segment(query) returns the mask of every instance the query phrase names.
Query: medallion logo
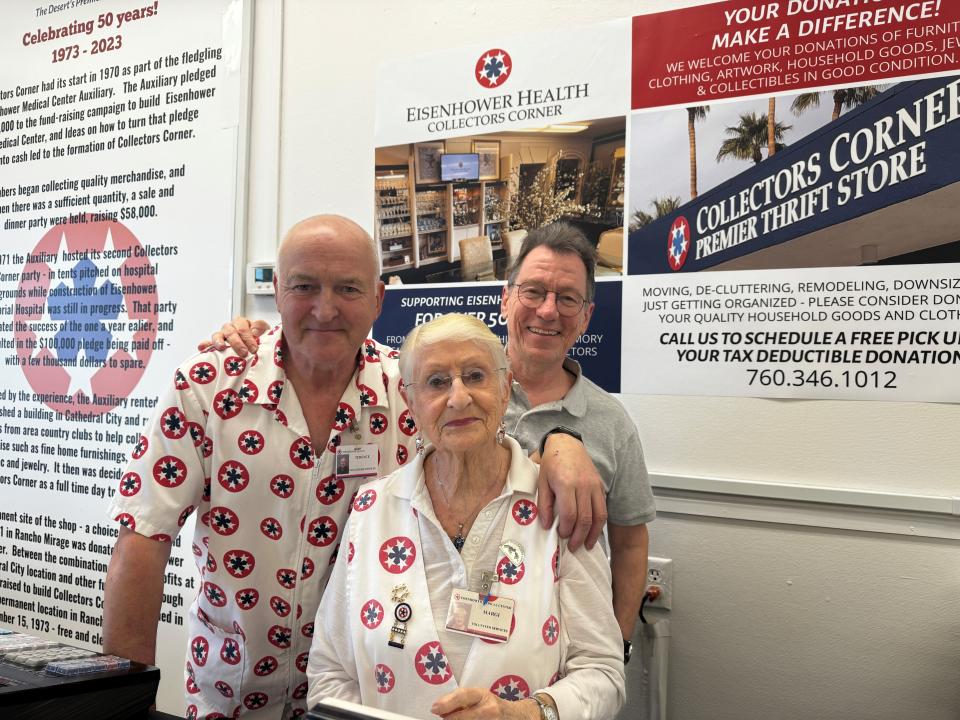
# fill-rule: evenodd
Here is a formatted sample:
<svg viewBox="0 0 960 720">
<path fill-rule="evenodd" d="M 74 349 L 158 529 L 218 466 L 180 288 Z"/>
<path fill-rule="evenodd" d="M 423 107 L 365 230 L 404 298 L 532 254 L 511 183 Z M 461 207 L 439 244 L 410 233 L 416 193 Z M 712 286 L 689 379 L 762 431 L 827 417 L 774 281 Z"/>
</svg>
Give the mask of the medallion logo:
<svg viewBox="0 0 960 720">
<path fill-rule="evenodd" d="M 131 394 L 148 366 L 152 353 L 163 341 L 157 342 L 158 306 L 156 269 L 149 260 L 149 253 L 128 228 L 117 222 L 93 221 L 89 215 L 76 224 L 59 224 L 49 230 L 26 258 L 14 304 L 16 360 L 33 390 L 49 408 L 61 413 L 72 411 L 99 415 L 113 410 Z"/>
<path fill-rule="evenodd" d="M 479 84 L 486 88 L 490 88 L 502 86 L 510 76 L 512 69 L 512 61 L 510 55 L 502 49 L 490 49 L 478 59 L 475 69 L 475 76 Z"/>
<path fill-rule="evenodd" d="M 669 265 L 673 271 L 679 271 L 683 266 L 687 258 L 690 245 L 690 239 L 691 231 L 689 223 L 683 215 L 676 218 L 669 231 L 667 246 L 667 257 Z"/>
</svg>

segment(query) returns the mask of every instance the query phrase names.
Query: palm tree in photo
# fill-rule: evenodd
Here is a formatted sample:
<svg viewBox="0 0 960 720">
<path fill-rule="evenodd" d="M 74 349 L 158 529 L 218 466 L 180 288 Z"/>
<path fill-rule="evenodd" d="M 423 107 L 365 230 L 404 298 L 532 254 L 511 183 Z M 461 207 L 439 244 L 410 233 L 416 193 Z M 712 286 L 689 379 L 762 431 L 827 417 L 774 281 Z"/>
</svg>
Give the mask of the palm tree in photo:
<svg viewBox="0 0 960 720">
<path fill-rule="evenodd" d="M 643 210 L 638 210 L 634 211 L 629 224 L 629 230 L 634 231 L 649 224 L 655 220 L 666 216 L 678 209 L 681 205 L 681 198 L 674 196 L 668 196 L 661 198 L 654 198 L 650 201 L 653 208 L 653 215 Z"/>
<path fill-rule="evenodd" d="M 688 129 L 690 172 L 690 198 L 693 199 L 698 196 L 697 185 L 696 137 L 695 126 L 696 121 L 704 119 L 709 111 L 709 106 L 695 106 L 686 108 L 688 116 Z"/>
<path fill-rule="evenodd" d="M 776 111 L 776 98 L 771 96 L 768 100 L 767 127 L 767 158 L 772 157 L 776 151 Z"/>
<path fill-rule="evenodd" d="M 833 107 L 831 120 L 838 119 L 843 110 L 848 110 L 865 103 L 880 93 L 882 89 L 880 86 L 867 85 L 851 88 L 839 88 L 832 91 Z M 791 105 L 791 111 L 798 116 L 810 109 L 819 107 L 821 92 L 798 93 Z"/>
<path fill-rule="evenodd" d="M 767 145 L 768 133 L 768 119 L 766 114 L 758 115 L 753 112 L 740 114 L 740 123 L 736 126 L 729 126 L 725 130 L 728 136 L 721 144 L 717 157 L 717 162 L 729 156 L 738 159 L 751 160 L 758 165 L 763 159 L 762 150 Z M 786 131 L 792 127 L 776 121 L 773 126 L 775 151 L 780 151 L 787 146 L 781 141 Z"/>
</svg>

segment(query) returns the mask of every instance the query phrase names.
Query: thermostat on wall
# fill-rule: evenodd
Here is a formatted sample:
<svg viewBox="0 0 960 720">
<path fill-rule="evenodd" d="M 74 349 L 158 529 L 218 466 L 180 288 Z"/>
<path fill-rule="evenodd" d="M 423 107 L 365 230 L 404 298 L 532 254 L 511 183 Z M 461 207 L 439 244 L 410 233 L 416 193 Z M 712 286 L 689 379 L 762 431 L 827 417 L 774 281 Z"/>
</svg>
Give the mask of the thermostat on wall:
<svg viewBox="0 0 960 720">
<path fill-rule="evenodd" d="M 247 267 L 247 276 L 246 285 L 248 294 L 259 294 L 270 295 L 274 294 L 273 282 L 275 270 L 275 262 L 259 262 L 257 263 L 249 263 Z"/>
</svg>

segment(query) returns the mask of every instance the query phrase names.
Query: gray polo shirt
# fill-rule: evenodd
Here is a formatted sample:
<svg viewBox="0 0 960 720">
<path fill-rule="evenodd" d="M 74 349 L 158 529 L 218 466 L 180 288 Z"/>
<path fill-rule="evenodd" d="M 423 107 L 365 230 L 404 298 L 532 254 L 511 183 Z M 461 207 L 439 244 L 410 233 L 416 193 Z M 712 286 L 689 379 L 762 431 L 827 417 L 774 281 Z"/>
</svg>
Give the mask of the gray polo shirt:
<svg viewBox="0 0 960 720">
<path fill-rule="evenodd" d="M 564 368 L 577 376 L 574 384 L 563 399 L 532 408 L 523 388 L 515 380 L 504 420 L 507 430 L 529 454 L 537 450 L 544 433 L 561 424 L 582 434 L 584 444 L 606 487 L 609 522 L 616 525 L 636 525 L 652 521 L 655 517 L 655 506 L 636 426 L 622 405 L 608 393 L 583 376 L 579 364 L 570 358 L 565 358 Z"/>
</svg>

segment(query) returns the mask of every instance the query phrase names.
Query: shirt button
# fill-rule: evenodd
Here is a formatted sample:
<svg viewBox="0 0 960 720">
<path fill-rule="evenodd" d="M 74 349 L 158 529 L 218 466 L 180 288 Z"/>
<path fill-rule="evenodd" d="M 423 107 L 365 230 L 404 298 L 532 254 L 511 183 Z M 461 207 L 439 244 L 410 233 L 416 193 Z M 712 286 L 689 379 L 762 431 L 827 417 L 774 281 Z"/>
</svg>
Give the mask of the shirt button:
<svg viewBox="0 0 960 720">
<path fill-rule="evenodd" d="M 486 510 L 484 513 L 484 517 L 489 519 L 493 515 L 493 511 L 491 510 Z"/>
<path fill-rule="evenodd" d="M 479 544 L 480 540 L 479 536 L 475 535 L 474 534 L 471 538 L 471 542 L 474 544 Z"/>
</svg>

